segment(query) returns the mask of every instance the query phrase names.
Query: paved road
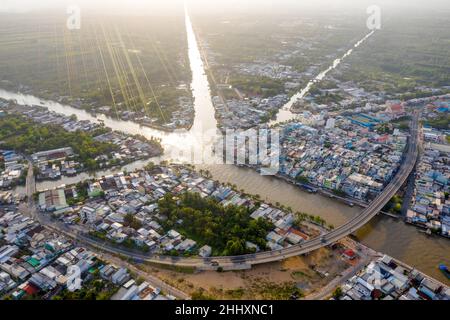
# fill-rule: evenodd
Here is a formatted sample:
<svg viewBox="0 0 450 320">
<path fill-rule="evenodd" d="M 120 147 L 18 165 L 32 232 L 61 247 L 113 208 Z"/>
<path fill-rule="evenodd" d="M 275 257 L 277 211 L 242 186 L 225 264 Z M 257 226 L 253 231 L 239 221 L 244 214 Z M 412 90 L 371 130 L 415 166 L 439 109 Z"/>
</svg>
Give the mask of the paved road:
<svg viewBox="0 0 450 320">
<path fill-rule="evenodd" d="M 31 205 L 32 205 L 33 201 L 33 195 L 36 191 L 36 187 L 35 178 L 33 170 L 33 166 L 31 162 L 29 160 L 28 169 L 26 180 L 26 190 L 28 198 L 28 204 Z"/>
<path fill-rule="evenodd" d="M 293 246 L 279 250 L 273 251 L 268 251 L 238 256 L 214 257 L 206 258 L 192 257 L 188 258 L 184 257 L 175 257 L 149 254 L 149 255 L 128 252 L 118 248 L 103 244 L 101 244 L 78 233 L 78 239 L 112 253 L 118 253 L 126 255 L 132 258 L 154 263 L 168 265 L 173 265 L 183 267 L 193 267 L 201 269 L 215 269 L 220 266 L 227 270 L 240 269 L 248 266 L 277 261 L 307 253 L 336 242 L 354 232 L 370 221 L 388 202 L 405 182 L 412 170 L 416 161 L 418 154 L 418 124 L 419 112 L 415 111 L 411 125 L 411 132 L 407 150 L 402 164 L 399 170 L 393 179 L 385 188 L 381 194 L 356 216 L 347 222 L 322 237 L 315 238 Z"/>
</svg>

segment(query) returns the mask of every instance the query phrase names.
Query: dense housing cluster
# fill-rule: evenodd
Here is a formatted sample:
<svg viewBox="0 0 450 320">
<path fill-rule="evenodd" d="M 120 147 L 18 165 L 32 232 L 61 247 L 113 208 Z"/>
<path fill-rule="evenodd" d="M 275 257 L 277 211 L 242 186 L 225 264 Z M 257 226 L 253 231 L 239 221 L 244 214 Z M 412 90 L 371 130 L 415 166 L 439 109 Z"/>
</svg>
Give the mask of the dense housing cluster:
<svg viewBox="0 0 450 320">
<path fill-rule="evenodd" d="M 95 253 L 85 248 L 77 246 L 70 240 L 64 236 L 45 228 L 37 222 L 18 212 L 16 207 L 0 207 L 0 295 L 13 299 L 90 299 L 141 300 L 168 299 L 161 292 L 160 288 L 153 287 L 147 282 L 134 279 L 126 268 L 116 266 L 104 261 Z M 81 285 L 77 291 L 70 290 L 71 267 L 77 267 L 80 272 Z"/>
<path fill-rule="evenodd" d="M 25 172 L 26 164 L 24 158 L 13 150 L 0 150 L 0 189 L 10 189 L 23 182 Z"/>
<path fill-rule="evenodd" d="M 392 134 L 380 134 L 352 122 L 352 120 L 344 117 L 335 117 L 324 127 L 315 128 L 298 123 L 288 124 L 282 127 L 282 155 L 280 161 L 280 173 L 301 182 L 309 183 L 317 187 L 339 191 L 353 198 L 364 200 L 371 199 L 382 191 L 383 187 L 392 179 L 400 165 L 402 154 L 407 142 L 407 137 L 399 131 Z"/>
<path fill-rule="evenodd" d="M 346 282 L 336 294 L 338 299 L 343 300 L 450 300 L 450 288 L 423 274 L 415 269 L 408 266 L 386 255 L 372 262 L 366 267 Z"/>
<path fill-rule="evenodd" d="M 66 116 L 58 113 L 52 112 L 45 108 L 38 106 L 24 107 L 4 102 L 2 105 L 9 115 L 3 117 L 5 128 L 4 137 L 8 146 L 19 150 L 23 153 L 28 155 L 36 170 L 37 180 L 58 179 L 64 176 L 73 176 L 83 171 L 106 168 L 114 166 L 121 166 L 140 159 L 146 159 L 158 155 L 163 151 L 157 140 L 148 140 L 144 138 L 106 129 L 100 124 L 87 121 L 80 121 L 74 116 Z M 23 173 L 23 166 L 13 151 L 5 150 L 8 163 L 6 175 L 15 179 Z M 11 135 L 12 126 L 19 127 L 21 132 Z M 33 140 L 45 139 L 38 144 Z"/>
<path fill-rule="evenodd" d="M 195 172 L 184 166 L 153 167 L 150 171 L 138 171 L 128 174 L 120 173 L 77 185 L 43 192 L 39 196 L 39 206 L 42 211 L 47 212 L 68 224 L 78 223 L 93 236 L 109 240 L 111 243 L 137 249 L 165 254 L 198 254 L 205 257 L 214 254 L 253 252 L 268 249 L 277 249 L 300 243 L 308 238 L 316 236 L 321 232 L 310 225 L 299 225 L 296 221 L 296 215 L 286 210 L 280 210 L 259 201 L 254 197 L 242 194 L 225 185 L 220 184 Z M 239 237 L 233 233 L 236 228 L 243 228 L 239 233 Z M 208 217 L 201 226 L 196 226 L 204 217 Z M 215 222 L 210 225 L 211 220 Z"/>
<path fill-rule="evenodd" d="M 438 126 L 440 125 L 434 121 L 442 122 L 443 127 L 439 128 L 435 128 L 426 124 L 423 130 L 423 136 L 424 142 L 423 151 L 417 166 L 414 193 L 411 205 L 411 209 L 407 212 L 406 220 L 414 224 L 425 227 L 431 232 L 435 232 L 447 237 L 450 237 L 450 209 L 449 200 L 450 158 L 450 147 L 448 143 L 448 139 L 450 132 L 448 129 L 448 99 L 440 102 L 428 105 L 424 114 L 425 123 L 429 122 L 433 125 Z"/>
</svg>

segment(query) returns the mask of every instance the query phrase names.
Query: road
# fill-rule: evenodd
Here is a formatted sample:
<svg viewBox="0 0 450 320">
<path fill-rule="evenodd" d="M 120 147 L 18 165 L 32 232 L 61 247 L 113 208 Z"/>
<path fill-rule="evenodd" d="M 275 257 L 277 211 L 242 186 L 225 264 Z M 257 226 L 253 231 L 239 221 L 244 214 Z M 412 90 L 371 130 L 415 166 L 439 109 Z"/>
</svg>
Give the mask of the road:
<svg viewBox="0 0 450 320">
<path fill-rule="evenodd" d="M 36 185 L 34 173 L 33 168 L 31 161 L 29 161 L 28 166 L 28 170 L 26 180 L 26 190 L 28 198 L 28 205 L 31 207 L 33 204 L 33 196 L 36 191 Z"/>
<path fill-rule="evenodd" d="M 419 123 L 418 125 L 419 112 L 415 111 L 412 119 L 410 129 L 410 137 L 405 155 L 399 170 L 391 182 L 385 188 L 382 193 L 355 217 L 321 237 L 314 238 L 297 245 L 274 251 L 266 251 L 253 254 L 249 254 L 238 256 L 230 256 L 203 258 L 197 257 L 176 257 L 150 254 L 146 255 L 137 253 L 132 253 L 109 245 L 101 244 L 96 241 L 89 239 L 78 232 L 72 236 L 83 242 L 111 253 L 117 253 L 125 255 L 132 258 L 152 263 L 184 267 L 192 267 L 200 269 L 211 270 L 217 269 L 219 266 L 226 270 L 235 270 L 254 265 L 278 261 L 288 258 L 304 254 L 332 244 L 356 231 L 370 221 L 374 216 L 378 214 L 381 210 L 403 185 L 413 169 L 418 156 L 418 147 Z M 55 225 L 53 226 L 61 230 L 60 226 Z M 68 229 L 62 231 L 68 232 Z"/>
<path fill-rule="evenodd" d="M 310 294 L 303 298 L 305 300 L 322 300 L 330 298 L 337 287 L 343 285 L 344 283 L 355 275 L 376 258 L 380 257 L 380 254 L 373 250 L 363 245 L 348 238 L 346 238 L 340 241 L 347 247 L 352 249 L 356 252 L 358 252 L 359 258 L 360 256 L 358 263 L 348 268 L 338 276 L 331 280 L 328 284 L 321 288 L 317 291 Z"/>
<path fill-rule="evenodd" d="M 79 242 L 90 248 L 99 249 L 99 244 L 95 243 L 92 245 L 90 241 L 83 240 L 85 237 L 79 237 L 77 232 L 75 232 L 63 224 L 53 220 L 47 215 L 39 213 L 35 206 L 33 196 L 36 191 L 36 186 L 32 163 L 29 161 L 28 171 L 26 179 L 26 188 L 28 201 L 26 207 L 22 208 L 24 212 L 31 216 L 34 219 L 49 229 L 66 235 L 75 240 L 75 243 Z M 158 278 L 146 272 L 142 271 L 132 264 L 128 262 L 113 256 L 114 252 L 107 251 L 111 253 L 99 253 L 100 256 L 106 260 L 122 267 L 126 267 L 147 281 L 151 285 L 155 287 L 159 287 L 162 291 L 175 297 L 178 299 L 186 300 L 190 300 L 190 296 L 178 289 L 169 285 Z"/>
</svg>

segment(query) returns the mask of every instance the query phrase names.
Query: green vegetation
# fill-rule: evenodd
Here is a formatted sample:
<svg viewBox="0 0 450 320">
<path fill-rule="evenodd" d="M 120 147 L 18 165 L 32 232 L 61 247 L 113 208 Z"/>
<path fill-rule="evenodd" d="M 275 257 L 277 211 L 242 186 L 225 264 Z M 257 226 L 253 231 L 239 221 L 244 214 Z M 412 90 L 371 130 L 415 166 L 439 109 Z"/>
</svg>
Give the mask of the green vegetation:
<svg viewBox="0 0 450 320">
<path fill-rule="evenodd" d="M 320 95 L 315 97 L 315 103 L 320 104 L 325 104 L 338 103 L 344 99 L 341 94 L 335 93 L 330 93 L 326 92 L 325 94 L 320 94 Z"/>
<path fill-rule="evenodd" d="M 215 58 L 220 66 L 228 66 L 241 63 L 253 63 L 259 60 L 266 60 L 273 61 L 274 57 L 288 53 L 292 53 L 299 49 L 298 42 L 309 44 L 301 46 L 301 54 L 290 55 L 282 62 L 301 72 L 318 63 L 328 63 L 332 58 L 327 56 L 336 52 L 339 47 L 345 46 L 354 37 L 360 36 L 361 30 L 356 27 L 358 22 L 353 19 L 342 19 L 341 15 L 336 15 L 324 13 L 318 17 L 302 11 L 300 15 L 293 12 L 287 15 L 282 12 L 271 11 L 270 15 L 260 15 L 256 13 L 241 15 L 232 14 L 225 12 L 215 15 L 205 15 L 196 17 L 196 25 L 202 38 L 207 40 L 210 48 L 216 53 Z M 323 26 L 328 24 L 336 26 L 335 28 L 324 28 Z"/>
<path fill-rule="evenodd" d="M 383 123 L 379 125 L 378 125 L 376 129 L 376 132 L 379 134 L 391 134 L 393 131 L 392 125 L 388 123 Z"/>
<path fill-rule="evenodd" d="M 373 36 L 353 54 L 346 60 L 349 66 L 338 78 L 343 81 L 352 81 L 369 91 L 382 91 L 391 96 L 395 96 L 402 100 L 434 95 L 428 88 L 433 87 L 437 88 L 448 85 L 450 81 L 450 49 L 448 42 L 450 33 L 447 27 L 449 17 L 443 13 L 438 13 L 424 10 L 419 13 L 410 11 L 386 18 L 383 23 L 383 33 L 377 33 Z"/>
<path fill-rule="evenodd" d="M 181 96 L 185 96 L 189 97 L 191 95 L 186 91 L 177 89 L 169 87 L 164 86 L 159 88 L 155 94 L 155 98 L 149 100 L 148 104 L 146 107 L 145 114 L 150 117 L 157 119 L 157 124 L 163 124 L 169 122 L 168 120 L 171 119 L 171 114 L 179 109 L 179 99 Z"/>
<path fill-rule="evenodd" d="M 333 292 L 332 297 L 336 299 L 339 299 L 343 294 L 341 287 L 337 287 Z"/>
<path fill-rule="evenodd" d="M 133 229 L 137 230 L 141 228 L 142 227 L 142 223 L 132 214 L 126 214 L 124 218 L 124 226 L 133 228 Z"/>
<path fill-rule="evenodd" d="M 151 19 L 137 15 L 132 18 L 122 15 L 87 15 L 83 17 L 83 27 L 75 32 L 62 27 L 66 23 L 64 15 L 54 15 L 43 12 L 19 15 L 2 15 L 0 22 L 0 35 L 3 45 L 0 54 L 0 81 L 4 80 L 2 87 L 6 89 L 17 90 L 21 84 L 29 87 L 36 96 L 55 100 L 65 96 L 64 102 L 89 110 L 94 110 L 98 107 L 111 106 L 111 115 L 115 116 L 124 111 L 138 112 L 155 118 L 160 122 L 168 121 L 172 111 L 178 109 L 177 98 L 181 96 L 191 96 L 189 91 L 176 89 L 180 83 L 189 83 L 191 74 L 188 62 L 184 19 L 182 15 L 160 16 L 152 15 Z"/>
<path fill-rule="evenodd" d="M 317 215 L 317 216 L 314 215 L 301 212 L 296 212 L 295 215 L 294 227 L 300 228 L 303 222 L 308 221 L 315 224 L 322 226 L 326 226 L 326 223 L 325 219 L 324 219 Z M 332 226 L 331 224 L 330 227 Z"/>
<path fill-rule="evenodd" d="M 267 112 L 267 114 L 261 117 L 260 116 L 261 122 L 268 122 L 276 116 L 277 112 L 276 110 L 271 110 Z"/>
<path fill-rule="evenodd" d="M 93 159 L 98 156 L 110 153 L 117 150 L 117 146 L 110 143 L 98 142 L 93 139 L 96 133 L 76 132 L 67 132 L 62 127 L 55 125 L 45 125 L 37 124 L 25 118 L 16 116 L 7 116 L 0 118 L 0 141 L 2 141 L 4 147 L 16 150 L 23 153 L 30 154 L 41 151 L 55 149 L 65 147 L 72 147 L 76 155 L 76 160 L 79 160 L 87 169 L 92 170 L 97 168 L 99 164 Z"/>
<path fill-rule="evenodd" d="M 296 177 L 296 179 L 297 181 L 304 184 L 308 184 L 310 183 L 308 178 L 300 174 Z"/>
<path fill-rule="evenodd" d="M 106 232 L 98 231 L 92 231 L 90 232 L 89 233 L 89 237 L 90 236 L 97 239 L 108 242 L 112 245 L 117 247 L 121 247 L 125 249 L 140 251 L 145 253 L 149 251 L 149 247 L 145 244 L 141 246 L 136 244 L 137 243 L 130 238 L 125 239 L 123 242 L 119 243 L 112 239 L 108 239 Z"/>
<path fill-rule="evenodd" d="M 262 77 L 252 76 L 246 75 L 248 76 L 233 76 L 230 81 L 231 84 L 242 92 L 250 96 L 261 96 L 265 98 L 276 95 L 280 93 L 284 92 L 284 85 L 282 81 L 266 77 Z"/>
<path fill-rule="evenodd" d="M 333 189 L 332 191 L 336 196 L 345 197 L 347 196 L 345 192 L 339 189 Z"/>
<path fill-rule="evenodd" d="M 214 298 L 206 293 L 205 294 L 205 290 L 199 289 L 197 290 L 191 294 L 191 299 L 194 300 L 214 300 Z"/>
<path fill-rule="evenodd" d="M 198 193 L 184 193 L 179 199 L 174 197 L 170 194 L 166 194 L 164 198 L 160 199 L 159 206 L 161 214 L 167 217 L 167 220 L 161 222 L 164 228 L 167 230 L 174 228 L 187 237 L 195 240 L 199 246 L 206 244 L 210 245 L 213 249 L 213 255 L 238 255 L 252 252 L 252 250 L 245 248 L 245 242 L 248 241 L 255 243 L 262 249 L 266 249 L 266 242 L 265 238 L 268 232 L 273 229 L 273 225 L 268 221 L 261 219 L 255 220 L 250 218 L 250 213 L 249 209 L 243 206 L 229 206 L 225 207 L 221 205 L 215 200 L 211 198 L 202 198 Z M 176 224 L 181 218 L 183 222 L 180 224 Z"/>
<path fill-rule="evenodd" d="M 292 281 L 283 282 L 279 283 L 271 282 L 261 278 L 252 283 L 250 288 L 255 294 L 263 299 L 272 300 L 289 300 L 294 293 L 298 297 L 302 297 L 303 293 L 296 287 L 296 283 Z"/>
<path fill-rule="evenodd" d="M 382 210 L 383 211 L 392 213 L 396 214 L 400 214 L 401 212 L 403 201 L 402 197 L 401 197 L 398 195 L 394 195 L 390 200 L 385 206 Z"/>
<path fill-rule="evenodd" d="M 409 129 L 410 122 L 411 118 L 410 116 L 405 116 L 398 118 L 391 121 L 390 123 L 395 127 L 399 129 L 404 131 L 408 131 Z"/>
<path fill-rule="evenodd" d="M 244 296 L 245 292 L 245 289 L 243 288 L 240 288 L 236 289 L 230 289 L 225 291 L 225 294 L 232 299 L 240 299 Z"/>
<path fill-rule="evenodd" d="M 441 129 L 446 130 L 450 129 L 450 115 L 444 115 L 438 119 L 426 120 L 423 124 L 437 129 Z"/>
<path fill-rule="evenodd" d="M 66 197 L 66 198 L 68 205 L 72 206 L 78 203 L 84 203 L 88 197 L 88 181 L 81 181 L 75 185 L 75 189 L 77 194 L 77 198 L 71 197 Z"/>
<path fill-rule="evenodd" d="M 263 73 L 239 72 L 243 65 L 265 65 L 272 66 L 278 64 L 290 67 L 292 71 L 305 72 L 313 66 L 317 71 L 330 64 L 337 56 L 337 50 L 350 48 L 350 41 L 356 37 L 362 37 L 361 29 L 355 24 L 355 19 L 343 19 L 339 16 L 327 14 L 319 16 L 310 16 L 303 11 L 301 15 L 270 12 L 271 16 L 267 15 L 261 16 L 254 12 L 250 15 L 234 15 L 223 13 L 213 16 L 196 17 L 196 25 L 201 38 L 206 40 L 208 44 L 207 57 L 210 61 L 208 71 L 208 78 L 212 84 L 231 84 L 245 95 L 250 96 L 258 95 L 264 97 L 285 93 L 284 83 L 289 79 L 282 79 L 263 77 Z M 226 98 L 238 98 L 234 90 L 221 89 L 222 95 Z M 295 80 L 303 87 L 309 79 L 308 75 Z M 337 101 L 341 99 L 338 95 L 324 98 L 330 101 Z M 329 24 L 336 28 L 323 28 Z M 270 119 L 266 117 L 263 121 Z"/>
</svg>

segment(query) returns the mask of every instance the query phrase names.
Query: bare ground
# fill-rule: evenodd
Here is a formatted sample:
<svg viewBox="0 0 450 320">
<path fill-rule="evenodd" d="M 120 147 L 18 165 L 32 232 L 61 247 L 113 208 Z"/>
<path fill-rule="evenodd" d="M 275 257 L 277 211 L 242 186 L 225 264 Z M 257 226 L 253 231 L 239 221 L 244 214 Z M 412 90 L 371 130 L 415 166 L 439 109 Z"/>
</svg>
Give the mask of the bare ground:
<svg viewBox="0 0 450 320">
<path fill-rule="evenodd" d="M 320 288 L 351 265 L 341 257 L 340 250 L 334 250 L 323 248 L 304 256 L 293 257 L 283 261 L 255 266 L 251 270 L 222 272 L 209 271 L 193 272 L 180 272 L 149 266 L 139 266 L 145 271 L 151 272 L 165 282 L 193 296 L 194 299 L 279 299 L 288 299 L 295 291 L 305 295 Z"/>
</svg>

